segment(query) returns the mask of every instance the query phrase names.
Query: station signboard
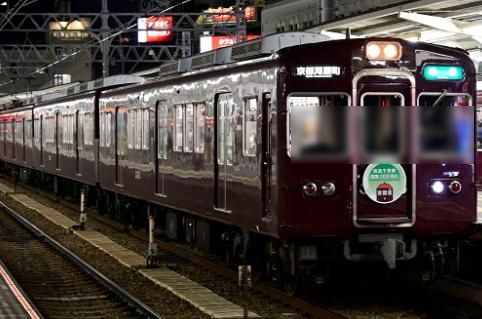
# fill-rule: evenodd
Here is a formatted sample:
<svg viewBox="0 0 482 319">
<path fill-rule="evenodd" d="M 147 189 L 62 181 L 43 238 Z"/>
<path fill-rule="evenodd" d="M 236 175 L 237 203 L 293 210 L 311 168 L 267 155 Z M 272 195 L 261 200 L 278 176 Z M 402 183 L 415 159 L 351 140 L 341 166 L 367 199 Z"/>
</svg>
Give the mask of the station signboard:
<svg viewBox="0 0 482 319">
<path fill-rule="evenodd" d="M 81 18 L 69 21 L 55 21 L 49 22 L 48 26 L 49 30 L 50 43 L 83 43 L 90 39 L 90 35 L 87 30 L 91 27 L 91 18 Z"/>
<path fill-rule="evenodd" d="M 201 53 L 216 49 L 233 45 L 237 43 L 237 40 L 236 36 L 201 36 L 200 39 L 200 51 Z M 252 34 L 246 36 L 246 40 L 250 40 L 255 39 L 259 37 L 259 35 L 252 35 Z"/>
<path fill-rule="evenodd" d="M 174 40 L 173 23 L 173 16 L 153 16 L 146 18 L 138 18 L 138 43 L 153 43 L 168 42 Z"/>
</svg>

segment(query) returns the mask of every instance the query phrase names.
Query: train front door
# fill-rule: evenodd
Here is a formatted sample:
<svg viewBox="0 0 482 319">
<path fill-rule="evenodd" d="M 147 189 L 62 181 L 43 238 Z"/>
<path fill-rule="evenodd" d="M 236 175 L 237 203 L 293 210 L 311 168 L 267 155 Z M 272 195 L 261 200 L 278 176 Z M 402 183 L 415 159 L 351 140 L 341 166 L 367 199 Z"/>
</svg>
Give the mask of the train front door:
<svg viewBox="0 0 482 319">
<path fill-rule="evenodd" d="M 408 155 L 411 139 L 407 124 L 410 120 L 410 108 L 405 106 L 416 105 L 414 87 L 409 79 L 399 75 L 399 83 L 391 83 L 390 88 L 384 83 L 367 81 L 359 82 L 355 94 L 360 116 L 360 146 L 361 162 L 354 166 L 354 190 L 356 194 L 354 198 L 354 224 L 359 227 L 383 227 L 383 225 L 406 227 L 412 226 L 415 221 L 415 165 L 411 164 Z"/>
<path fill-rule="evenodd" d="M 224 93 L 217 96 L 215 107 L 215 145 L 214 176 L 215 180 L 214 205 L 216 210 L 228 213 L 231 213 L 230 206 L 230 192 L 232 192 L 232 175 L 234 151 L 235 111 L 235 106 L 231 93 Z"/>
</svg>

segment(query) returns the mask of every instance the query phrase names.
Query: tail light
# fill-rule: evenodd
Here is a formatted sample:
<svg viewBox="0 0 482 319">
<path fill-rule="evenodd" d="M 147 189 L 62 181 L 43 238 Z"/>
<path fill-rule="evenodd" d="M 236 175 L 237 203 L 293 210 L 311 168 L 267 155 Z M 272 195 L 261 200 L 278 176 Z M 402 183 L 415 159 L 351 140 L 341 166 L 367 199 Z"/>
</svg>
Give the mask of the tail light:
<svg viewBox="0 0 482 319">
<path fill-rule="evenodd" d="M 369 60 L 386 61 L 392 61 L 399 60 L 402 55 L 402 47 L 399 42 L 379 41 L 372 41 L 367 43 L 366 48 L 366 56 Z"/>
<path fill-rule="evenodd" d="M 460 182 L 455 180 L 456 181 L 452 181 L 449 185 L 449 190 L 454 194 L 459 194 L 461 192 L 462 188 L 462 186 Z"/>
<path fill-rule="evenodd" d="M 305 195 L 310 196 L 315 196 L 317 192 L 317 185 L 314 183 L 311 182 L 306 184 L 303 187 L 303 191 Z"/>
</svg>

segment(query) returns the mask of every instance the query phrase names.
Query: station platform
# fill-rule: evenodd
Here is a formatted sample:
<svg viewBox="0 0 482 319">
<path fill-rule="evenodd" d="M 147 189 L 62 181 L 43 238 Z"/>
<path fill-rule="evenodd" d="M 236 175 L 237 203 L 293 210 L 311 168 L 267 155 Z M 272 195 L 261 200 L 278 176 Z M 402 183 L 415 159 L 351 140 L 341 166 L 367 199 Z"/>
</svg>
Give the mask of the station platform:
<svg viewBox="0 0 482 319">
<path fill-rule="evenodd" d="M 198 309 L 212 318 L 227 318 L 231 319 L 244 318 L 243 308 L 240 306 L 231 302 L 215 293 L 211 290 L 165 267 L 155 268 L 146 268 L 146 258 L 116 243 L 106 236 L 94 230 L 88 228 L 84 230 L 77 231 L 71 228 L 77 222 L 69 218 L 57 211 L 38 202 L 24 194 L 13 194 L 8 186 L 0 184 L 0 192 L 8 193 L 10 197 L 22 205 L 35 211 L 53 223 L 67 230 L 101 250 L 116 260 L 124 266 L 135 270 L 155 284 L 169 291 L 173 294 L 189 303 L 194 307 Z M 249 318 L 259 318 L 259 315 L 253 312 L 248 313 Z"/>
<path fill-rule="evenodd" d="M 43 318 L 26 295 L 5 266 L 1 260 L 0 263 L 0 319 L 20 318 L 41 319 Z"/>
</svg>

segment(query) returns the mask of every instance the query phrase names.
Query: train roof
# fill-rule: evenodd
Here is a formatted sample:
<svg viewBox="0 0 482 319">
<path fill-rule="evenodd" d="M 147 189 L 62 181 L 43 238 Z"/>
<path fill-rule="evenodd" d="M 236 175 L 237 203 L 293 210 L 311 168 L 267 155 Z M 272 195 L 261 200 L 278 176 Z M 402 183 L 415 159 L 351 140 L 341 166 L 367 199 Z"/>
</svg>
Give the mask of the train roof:
<svg viewBox="0 0 482 319">
<path fill-rule="evenodd" d="M 288 32 L 284 33 L 270 35 L 215 50 L 189 57 L 184 58 L 171 62 L 165 63 L 160 66 L 159 76 L 162 78 L 220 65 L 232 64 L 243 61 L 270 56 L 285 48 L 297 46 L 312 43 L 317 43 L 331 40 L 327 35 L 304 32 Z"/>
<path fill-rule="evenodd" d="M 65 85 L 32 92 L 30 93 L 30 97 L 22 97 L 22 95 L 26 93 L 18 94 L 14 94 L 2 98 L 6 101 L 10 101 L 9 105 L 3 105 L 7 109 L 21 110 L 25 107 L 42 104 L 49 102 L 71 98 L 86 93 L 93 92 L 97 90 L 106 90 L 127 85 L 144 83 L 145 79 L 143 77 L 132 75 L 117 75 L 109 77 L 81 83 L 77 82 Z"/>
</svg>

